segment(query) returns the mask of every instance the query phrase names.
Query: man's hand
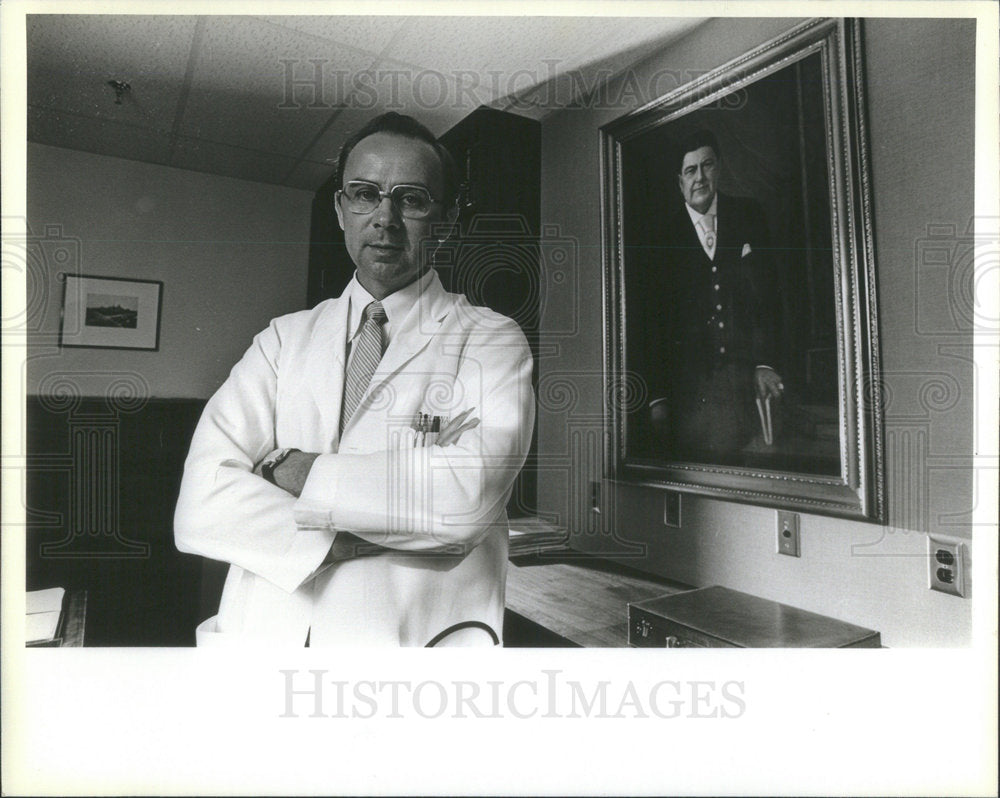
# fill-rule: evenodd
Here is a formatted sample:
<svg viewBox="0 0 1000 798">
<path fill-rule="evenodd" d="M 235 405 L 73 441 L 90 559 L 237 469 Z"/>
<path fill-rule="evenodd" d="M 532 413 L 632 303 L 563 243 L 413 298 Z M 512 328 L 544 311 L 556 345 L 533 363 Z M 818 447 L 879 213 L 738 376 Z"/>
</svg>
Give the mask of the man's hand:
<svg viewBox="0 0 1000 798">
<path fill-rule="evenodd" d="M 276 467 L 272 473 L 276 485 L 296 497 L 300 495 L 313 463 L 320 454 L 295 451 L 289 454 L 287 458 Z M 254 474 L 261 476 L 261 466 L 265 459 L 256 464 L 253 470 Z"/>
<path fill-rule="evenodd" d="M 758 398 L 764 401 L 768 398 L 776 399 L 780 399 L 784 390 L 782 379 L 778 373 L 771 368 L 766 366 L 758 366 L 755 371 L 754 379 L 756 394 Z"/>
</svg>

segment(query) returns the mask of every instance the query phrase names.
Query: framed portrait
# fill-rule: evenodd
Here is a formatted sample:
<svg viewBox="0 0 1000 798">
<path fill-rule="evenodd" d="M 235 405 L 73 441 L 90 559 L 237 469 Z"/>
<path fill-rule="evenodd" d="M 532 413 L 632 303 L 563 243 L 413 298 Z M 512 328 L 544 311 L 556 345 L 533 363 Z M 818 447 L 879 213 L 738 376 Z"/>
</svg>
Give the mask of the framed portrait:
<svg viewBox="0 0 1000 798">
<path fill-rule="evenodd" d="M 78 275 L 65 275 L 60 334 L 60 345 L 64 347 L 88 347 L 121 349 L 158 350 L 163 283 L 159 281 Z"/>
<path fill-rule="evenodd" d="M 877 310 L 860 21 L 815 18 L 602 128 L 606 337 L 608 477 L 746 502 L 878 521 L 884 514 Z"/>
</svg>

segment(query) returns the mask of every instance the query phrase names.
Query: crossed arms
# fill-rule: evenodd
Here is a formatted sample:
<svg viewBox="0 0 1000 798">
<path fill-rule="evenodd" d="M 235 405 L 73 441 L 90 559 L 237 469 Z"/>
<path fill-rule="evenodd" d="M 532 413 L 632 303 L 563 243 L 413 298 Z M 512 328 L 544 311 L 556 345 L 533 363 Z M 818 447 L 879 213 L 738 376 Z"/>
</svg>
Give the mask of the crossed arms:
<svg viewBox="0 0 1000 798">
<path fill-rule="evenodd" d="M 472 549 L 502 520 L 505 500 L 528 451 L 534 414 L 530 353 L 521 331 L 507 319 L 488 335 L 472 335 L 465 340 L 454 376 L 457 388 L 453 418 L 472 408 L 480 424 L 466 428 L 452 444 L 415 448 L 401 445 L 361 454 L 309 453 L 309 462 L 290 463 L 300 474 L 274 472 L 285 483 L 271 484 L 253 471 L 255 467 L 276 445 L 276 398 L 280 358 L 293 356 L 283 345 L 283 332 L 275 322 L 261 333 L 206 407 L 191 444 L 175 515 L 175 541 L 180 550 L 232 563 L 292 592 L 332 558 L 356 550 L 352 537 L 395 550 L 462 554 Z M 280 445 L 309 449 L 299 440 L 281 440 Z M 299 497 L 281 485 L 300 490 Z"/>
<path fill-rule="evenodd" d="M 274 469 L 272 475 L 274 484 L 295 497 L 300 496 L 315 460 L 319 457 L 319 453 L 296 451 L 289 452 L 285 460 Z M 384 551 L 386 547 L 368 542 L 348 531 L 340 530 L 322 564 L 326 565 Z M 443 447 L 456 443 L 464 432 L 479 425 L 480 419 L 472 414 L 475 408 L 470 408 L 445 424 L 437 435 L 436 445 Z M 253 473 L 262 477 L 262 466 L 266 457 L 254 466 Z"/>
</svg>

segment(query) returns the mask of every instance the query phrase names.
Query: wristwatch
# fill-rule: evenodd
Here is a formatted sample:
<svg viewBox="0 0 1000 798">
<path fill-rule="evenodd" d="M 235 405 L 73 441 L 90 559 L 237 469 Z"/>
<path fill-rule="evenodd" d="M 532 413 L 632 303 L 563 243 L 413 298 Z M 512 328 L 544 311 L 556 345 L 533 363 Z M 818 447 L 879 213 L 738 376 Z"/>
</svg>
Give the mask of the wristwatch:
<svg viewBox="0 0 1000 798">
<path fill-rule="evenodd" d="M 272 484 L 277 484 L 274 478 L 274 470 L 287 459 L 289 455 L 300 450 L 293 448 L 277 449 L 267 455 L 261 463 L 260 470 L 262 477 Z"/>
</svg>

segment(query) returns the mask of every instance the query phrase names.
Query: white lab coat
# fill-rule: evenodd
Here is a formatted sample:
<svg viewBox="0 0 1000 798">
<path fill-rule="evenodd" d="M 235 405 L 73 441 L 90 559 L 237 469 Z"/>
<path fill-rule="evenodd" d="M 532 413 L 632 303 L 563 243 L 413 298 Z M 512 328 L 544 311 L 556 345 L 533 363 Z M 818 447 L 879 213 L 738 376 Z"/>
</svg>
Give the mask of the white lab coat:
<svg viewBox="0 0 1000 798">
<path fill-rule="evenodd" d="M 453 623 L 478 619 L 498 632 L 502 629 L 508 529 L 505 505 L 529 447 L 534 417 L 530 350 L 515 322 L 444 291 L 436 274 L 394 334 L 362 403 L 339 439 L 348 302 L 346 296 L 274 320 L 259 335 L 206 406 L 190 447 L 175 515 L 175 541 L 180 550 L 231 563 L 217 617 L 199 627 L 199 641 L 302 645 L 309 631 L 311 645 L 422 645 Z M 251 472 L 255 463 L 277 446 L 320 453 L 298 499 Z M 469 407 L 482 422 L 451 446 L 413 447 L 412 421 L 417 412 L 453 418 Z M 395 550 L 341 562 L 317 573 L 339 529 Z"/>
</svg>

